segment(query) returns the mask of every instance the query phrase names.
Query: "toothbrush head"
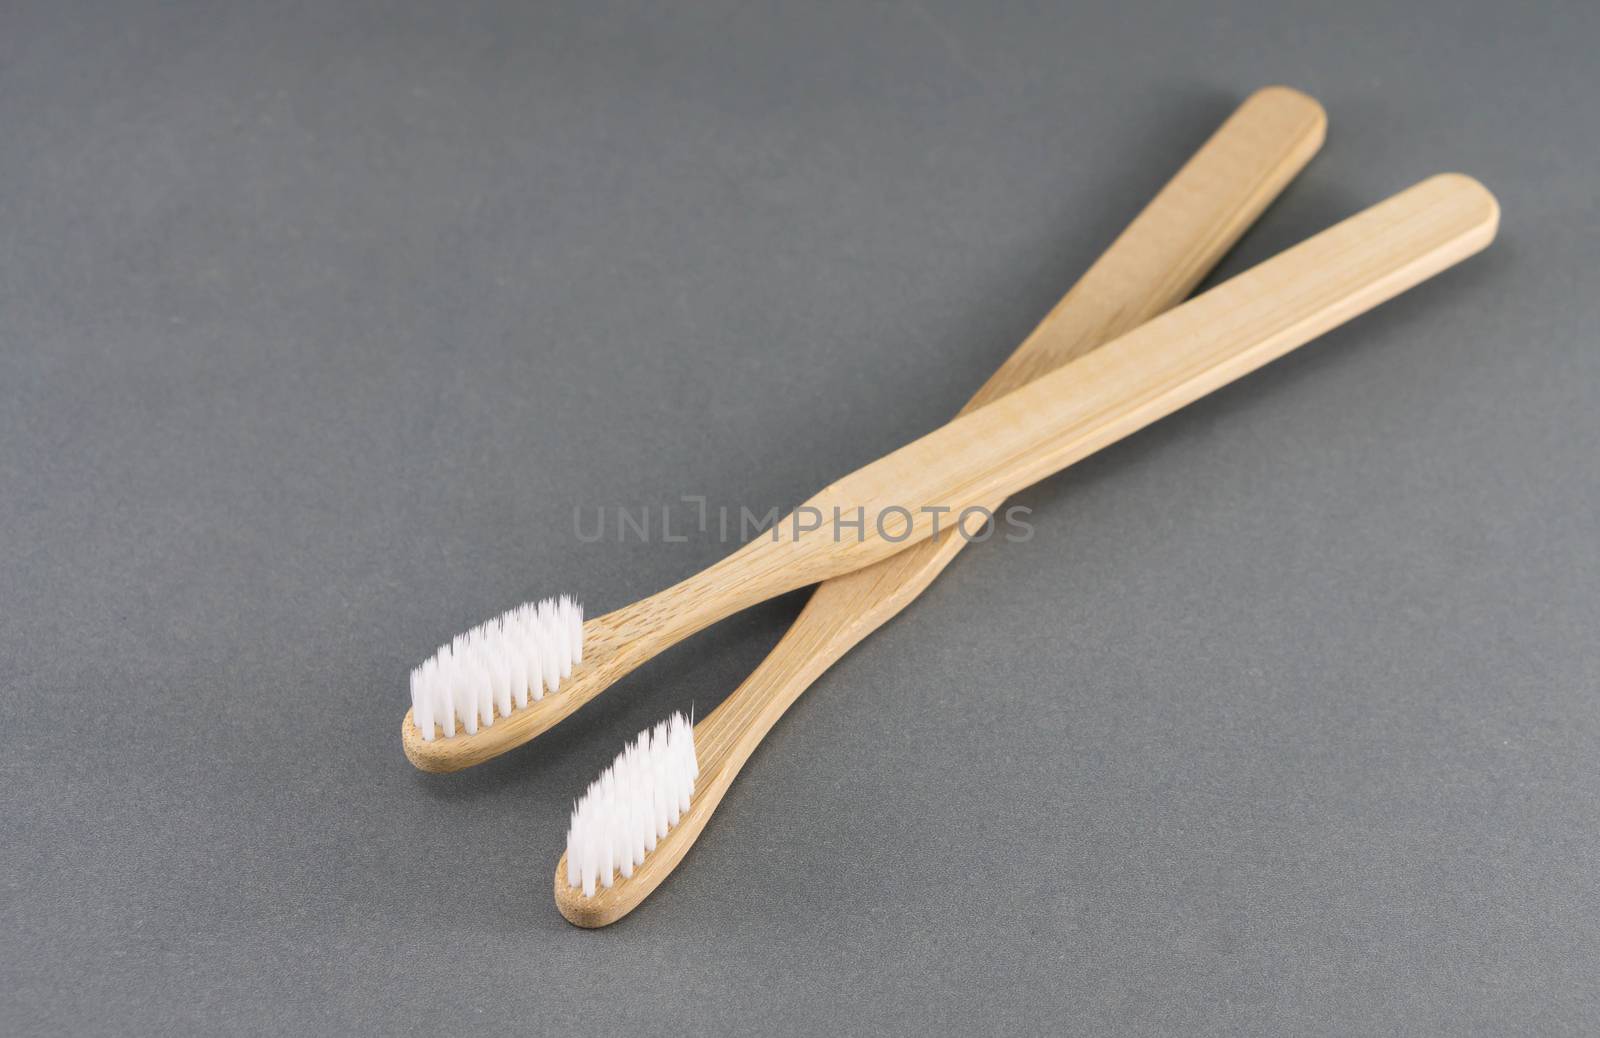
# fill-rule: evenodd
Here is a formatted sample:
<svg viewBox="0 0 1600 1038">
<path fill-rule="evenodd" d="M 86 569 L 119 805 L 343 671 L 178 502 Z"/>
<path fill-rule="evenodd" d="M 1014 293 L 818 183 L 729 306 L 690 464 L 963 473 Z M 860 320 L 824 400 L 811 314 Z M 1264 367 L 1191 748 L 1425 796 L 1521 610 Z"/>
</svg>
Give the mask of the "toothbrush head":
<svg viewBox="0 0 1600 1038">
<path fill-rule="evenodd" d="M 583 608 L 565 596 L 519 606 L 456 637 L 410 673 L 411 721 L 422 742 L 474 734 L 555 691 L 583 658 L 584 632 Z"/>
<path fill-rule="evenodd" d="M 568 919 L 581 926 L 602 926 L 614 919 L 607 894 L 617 883 L 631 879 L 637 869 L 663 865 L 668 872 L 687 847 L 687 842 L 674 840 L 670 862 L 656 862 L 657 846 L 690 810 L 699 770 L 692 723 L 681 713 L 676 713 L 630 742 L 574 805 L 564 855 L 555 877 L 557 904 Z"/>
</svg>

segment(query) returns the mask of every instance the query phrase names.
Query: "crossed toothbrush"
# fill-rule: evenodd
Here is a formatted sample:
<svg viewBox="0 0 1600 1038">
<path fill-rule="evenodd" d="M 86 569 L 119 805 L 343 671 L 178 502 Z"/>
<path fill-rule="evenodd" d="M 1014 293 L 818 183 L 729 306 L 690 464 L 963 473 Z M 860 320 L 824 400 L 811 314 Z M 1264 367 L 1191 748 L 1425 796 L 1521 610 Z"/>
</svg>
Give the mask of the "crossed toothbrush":
<svg viewBox="0 0 1600 1038">
<path fill-rule="evenodd" d="M 1321 147 L 1327 119 L 1317 101 L 1286 87 L 1268 87 L 1249 97 L 1157 195 L 950 423 L 828 486 L 764 534 L 693 577 L 611 613 L 585 620 L 581 607 L 566 597 L 521 606 L 458 637 L 411 673 L 412 707 L 401 726 L 404 752 L 419 769 L 444 773 L 480 763 L 538 736 L 659 652 L 736 611 L 805 585 L 819 585 L 793 626 L 745 682 L 696 725 L 677 714 L 631 741 L 577 803 L 554 881 L 555 901 L 566 919 L 584 928 L 609 925 L 639 905 L 677 866 L 760 741 L 801 693 L 847 651 L 915 599 L 967 543 L 961 536 L 933 536 L 939 515 L 998 511 L 1005 498 L 1288 352 L 1487 247 L 1498 229 L 1498 202 L 1479 182 L 1459 174 L 1439 174 L 1387 199 L 1183 304 L 1178 305 Z M 848 538 L 798 518 L 850 516 Z"/>
</svg>

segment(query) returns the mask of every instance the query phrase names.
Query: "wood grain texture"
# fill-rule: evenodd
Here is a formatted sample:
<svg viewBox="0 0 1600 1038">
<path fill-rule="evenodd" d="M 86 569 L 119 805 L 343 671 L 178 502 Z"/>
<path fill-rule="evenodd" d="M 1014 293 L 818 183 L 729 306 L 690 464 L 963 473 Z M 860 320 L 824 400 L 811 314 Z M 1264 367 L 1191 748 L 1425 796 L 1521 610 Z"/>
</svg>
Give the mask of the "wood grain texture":
<svg viewBox="0 0 1600 1038">
<path fill-rule="evenodd" d="M 1462 175 L 1441 175 L 1425 181 L 1115 340 L 830 487 L 819 499 L 868 500 L 891 480 L 899 493 L 943 501 L 1001 501 L 1005 495 L 1098 449 L 1282 354 L 1475 253 L 1490 243 L 1498 226 L 1498 204 L 1482 185 Z M 564 860 L 557 865 L 554 884 L 558 907 L 569 920 L 581 926 L 604 926 L 634 908 L 680 861 L 755 746 L 804 688 L 861 635 L 875 616 L 889 615 L 937 573 L 932 553 L 919 569 L 893 567 L 830 591 L 821 604 L 868 618 L 854 627 L 842 622 L 801 626 L 740 688 L 696 727 L 697 748 L 704 739 L 702 773 L 691 809 L 632 877 L 587 899 L 564 885 Z M 888 581 L 904 576 L 911 591 Z"/>
<path fill-rule="evenodd" d="M 1186 295 L 1322 145 L 1326 117 L 1316 101 L 1287 87 L 1268 87 L 1250 96 L 1167 184 L 978 393 L 966 410 L 982 405 L 1075 358 L 1177 302 Z M 545 731 L 656 653 L 734 610 L 773 594 L 752 582 L 750 600 L 741 602 L 706 580 L 710 570 L 668 591 L 588 622 L 585 633 L 585 661 L 559 691 L 518 710 L 475 735 L 423 741 L 408 711 L 402 725 L 402 743 L 409 759 L 424 771 L 447 772 L 485 761 Z M 899 581 L 898 604 L 872 623 L 865 613 L 857 640 L 921 590 Z M 881 572 L 867 579 L 876 584 L 889 575 Z"/>
<path fill-rule="evenodd" d="M 967 404 L 964 415 L 1086 353 L 1182 300 L 1320 148 L 1325 132 L 1325 115 L 1315 100 L 1287 87 L 1268 87 L 1250 96 L 1166 185 Z M 556 878 L 556 899 L 566 917 L 583 926 L 605 925 L 632 910 L 671 872 L 698 835 L 750 753 L 791 703 L 841 656 L 921 593 L 967 543 L 958 536 L 932 538 L 878 563 L 823 582 L 787 634 L 738 690 L 696 726 L 696 740 L 704 769 L 690 812 L 631 878 L 591 899 L 564 887 L 564 860 Z"/>
</svg>

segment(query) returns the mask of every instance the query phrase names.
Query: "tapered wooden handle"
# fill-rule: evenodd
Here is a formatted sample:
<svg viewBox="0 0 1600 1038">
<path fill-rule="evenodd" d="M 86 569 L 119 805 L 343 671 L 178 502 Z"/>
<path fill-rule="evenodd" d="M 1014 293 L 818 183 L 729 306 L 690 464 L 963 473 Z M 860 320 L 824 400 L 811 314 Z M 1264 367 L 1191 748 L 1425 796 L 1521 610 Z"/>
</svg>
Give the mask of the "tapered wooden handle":
<svg viewBox="0 0 1600 1038">
<path fill-rule="evenodd" d="M 1287 86 L 1270 86 L 1250 95 L 1193 155 L 969 401 L 962 413 L 981 407 L 1121 335 L 1183 300 L 1321 147 L 1326 131 L 1326 113 L 1314 99 Z"/>
<path fill-rule="evenodd" d="M 928 537 L 939 520 L 971 505 L 1002 499 L 1167 415 L 1486 247 L 1498 225 L 1498 203 L 1479 182 L 1461 174 L 1440 174 L 1379 203 L 981 409 L 973 411 L 826 487 L 765 535 L 682 583 L 613 614 L 631 637 L 649 637 L 653 652 L 758 601 L 871 565 Z M 851 519 L 848 529 L 831 520 L 837 515 Z"/>
<path fill-rule="evenodd" d="M 828 527 L 798 535 L 782 526 L 776 543 L 756 542 L 754 554 L 788 555 L 796 564 L 783 573 L 775 560 L 751 560 L 750 570 L 789 589 L 859 568 L 929 536 L 938 508 L 957 510 L 969 504 L 1003 498 L 1136 431 L 1483 249 L 1494 238 L 1499 204 L 1480 183 L 1462 174 L 1437 175 L 1315 236 L 999 400 L 952 422 L 829 486 L 801 507 L 823 514 L 864 512 L 868 536 L 836 538 Z"/>
<path fill-rule="evenodd" d="M 1147 206 L 960 412 L 970 412 L 1085 354 L 1179 303 L 1314 155 L 1326 135 L 1326 114 L 1314 99 L 1285 85 L 1260 89 L 1245 100 Z M 861 640 L 916 598 L 967 544 L 960 535 L 931 538 L 875 564 L 823 582 L 784 637 L 747 683 L 783 704 L 773 719 L 819 675 Z M 712 711 L 697 728 L 720 742 L 719 711 Z M 766 729 L 742 732 L 740 741 L 752 750 Z M 1003 499 L 978 502 L 989 514 L 999 515 Z M 775 683 L 761 672 L 771 667 L 783 671 L 786 683 Z M 745 686 L 724 702 L 737 703 Z M 805 660 L 798 668 L 790 662 L 796 656 Z M 740 760 L 738 745 L 729 751 Z"/>
<path fill-rule="evenodd" d="M 1326 114 L 1315 100 L 1291 88 L 1276 85 L 1253 93 L 1188 161 L 964 407 L 961 414 L 972 412 L 1118 337 L 1180 302 L 1314 155 L 1326 135 Z M 958 535 L 929 539 L 870 566 L 822 582 L 787 633 L 745 682 L 696 726 L 697 745 L 710 783 L 736 772 L 776 720 L 803 691 L 847 651 L 917 597 L 968 543 Z M 991 515 L 999 513 L 1002 499 L 981 503 Z"/>
<path fill-rule="evenodd" d="M 961 410 L 964 415 L 1105 344 L 1180 302 L 1315 154 L 1326 133 L 1326 117 L 1320 103 L 1293 88 L 1274 86 L 1257 91 L 1245 100 L 1153 199 Z M 696 726 L 697 743 L 710 783 L 737 771 L 777 719 L 804 690 L 847 651 L 917 597 L 967 544 L 959 535 L 929 539 L 870 566 L 823 581 L 787 633 L 744 683 Z M 980 502 L 991 515 L 999 512 L 1003 500 Z"/>
</svg>

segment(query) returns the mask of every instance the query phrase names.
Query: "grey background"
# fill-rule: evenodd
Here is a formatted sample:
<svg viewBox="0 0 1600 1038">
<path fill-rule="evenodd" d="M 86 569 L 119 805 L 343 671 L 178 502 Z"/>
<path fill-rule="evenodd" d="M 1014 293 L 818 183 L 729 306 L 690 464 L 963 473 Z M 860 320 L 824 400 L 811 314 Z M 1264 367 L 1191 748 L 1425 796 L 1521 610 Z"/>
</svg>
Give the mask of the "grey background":
<svg viewBox="0 0 1600 1038">
<path fill-rule="evenodd" d="M 4 731 L 0 1029 L 12 1034 L 417 1033 L 1591 1033 L 1600 1027 L 1600 674 L 1597 529 L 1597 9 L 1594 4 L 594 4 L 5 4 L 0 10 L 0 722 Z M 786 505 L 949 417 L 1174 169 L 1251 89 L 1276 81 L 1311 91 L 1331 115 L 1327 148 L 1221 268 L 1233 272 L 1437 170 L 1469 170 L 1502 198 L 1503 233 L 1487 254 L 1019 498 L 1034 510 L 1031 542 L 970 549 L 922 600 L 819 682 L 771 734 L 678 874 L 621 926 L 590 934 L 564 924 L 547 889 L 570 801 L 628 734 L 677 707 L 710 708 L 754 666 L 802 604 L 794 595 L 735 618 L 655 662 L 532 748 L 456 777 L 415 773 L 397 745 L 406 670 L 448 635 L 526 597 L 567 590 L 601 612 L 679 579 L 725 553 L 719 543 L 584 545 L 573 535 L 573 507 L 661 505 L 689 492 L 732 505 Z"/>
</svg>

